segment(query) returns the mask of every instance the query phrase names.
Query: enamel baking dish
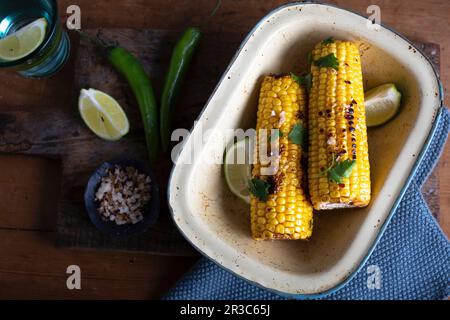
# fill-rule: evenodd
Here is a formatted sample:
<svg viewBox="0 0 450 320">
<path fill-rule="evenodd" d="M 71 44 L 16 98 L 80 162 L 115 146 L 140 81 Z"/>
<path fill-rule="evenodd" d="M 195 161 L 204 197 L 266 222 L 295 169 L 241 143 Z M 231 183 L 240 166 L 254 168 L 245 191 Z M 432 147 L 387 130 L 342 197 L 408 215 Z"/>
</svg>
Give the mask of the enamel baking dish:
<svg viewBox="0 0 450 320">
<path fill-rule="evenodd" d="M 433 131 L 433 124 L 442 104 L 443 94 L 438 76 L 429 61 L 411 43 L 386 27 L 375 30 L 368 29 L 365 17 L 327 4 L 296 3 L 280 7 L 262 19 L 245 39 L 209 100 L 179 155 L 171 176 L 168 199 L 174 220 L 182 234 L 203 254 L 227 270 L 257 285 L 291 297 L 319 297 L 333 292 L 340 288 L 363 266 L 383 232 L 408 185 Z M 306 71 L 306 56 L 316 43 L 330 37 L 357 41 L 361 47 L 365 90 L 386 82 L 395 82 L 403 94 L 402 109 L 395 119 L 383 126 L 369 129 L 368 136 L 372 186 L 372 202 L 367 208 L 315 212 L 313 237 L 308 241 L 255 241 L 250 237 L 249 206 L 231 194 L 225 183 L 221 164 L 206 159 L 222 156 L 223 142 L 220 134 L 209 134 L 203 138 L 203 143 L 194 137 L 201 131 L 212 129 L 214 133 L 223 133 L 232 128 L 248 129 L 255 126 L 258 90 L 263 76 L 270 73 L 294 72 L 299 73 Z"/>
</svg>

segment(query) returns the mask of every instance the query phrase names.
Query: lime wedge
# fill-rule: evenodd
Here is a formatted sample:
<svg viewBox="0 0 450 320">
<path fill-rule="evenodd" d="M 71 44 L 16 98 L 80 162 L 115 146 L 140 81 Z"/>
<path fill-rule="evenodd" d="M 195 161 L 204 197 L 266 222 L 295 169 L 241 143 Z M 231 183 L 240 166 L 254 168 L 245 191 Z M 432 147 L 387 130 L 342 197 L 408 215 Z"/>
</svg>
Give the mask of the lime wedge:
<svg viewBox="0 0 450 320">
<path fill-rule="evenodd" d="M 82 88 L 79 99 L 79 112 L 86 125 L 98 136 L 106 140 L 114 141 L 120 139 L 129 132 L 129 122 L 124 111 L 115 99 L 103 92 L 93 89 L 83 90 Z"/>
<path fill-rule="evenodd" d="M 387 83 L 377 87 L 370 90 L 365 93 L 365 100 L 366 118 L 367 126 L 370 127 L 381 125 L 387 122 L 394 117 L 397 113 L 400 107 L 401 101 L 401 93 L 397 89 L 395 85 L 391 83 Z"/>
<path fill-rule="evenodd" d="M 40 18 L 18 30 L 14 33 L 9 35 L 4 38 L 0 39 L 0 59 L 7 61 L 13 61 L 18 60 L 28 55 L 37 49 L 41 45 L 45 38 L 47 26 L 47 22 L 45 18 Z"/>
<path fill-rule="evenodd" d="M 239 141 L 232 145 L 226 153 L 224 159 L 224 169 L 225 179 L 230 190 L 237 196 L 246 202 L 250 204 L 250 193 L 248 187 L 248 182 L 251 178 L 251 165 L 249 160 L 250 144 L 248 139 L 244 139 Z"/>
</svg>

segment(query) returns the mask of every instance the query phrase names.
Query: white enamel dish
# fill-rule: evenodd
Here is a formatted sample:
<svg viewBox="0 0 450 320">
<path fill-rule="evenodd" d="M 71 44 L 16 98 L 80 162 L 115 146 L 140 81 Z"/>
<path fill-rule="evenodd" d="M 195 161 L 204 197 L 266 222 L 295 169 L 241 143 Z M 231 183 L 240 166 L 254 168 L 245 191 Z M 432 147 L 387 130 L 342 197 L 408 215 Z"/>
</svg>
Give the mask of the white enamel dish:
<svg viewBox="0 0 450 320">
<path fill-rule="evenodd" d="M 388 223 L 408 184 L 433 132 L 433 124 L 442 104 L 443 95 L 438 76 L 429 61 L 409 42 L 389 29 L 382 27 L 377 31 L 368 29 L 365 17 L 333 6 L 307 3 L 296 3 L 280 7 L 262 19 L 245 39 L 209 100 L 179 156 L 171 176 L 168 199 L 174 220 L 182 234 L 203 254 L 231 272 L 257 285 L 282 294 L 297 297 L 319 297 L 339 289 L 363 266 Z M 360 209 L 322 211 L 315 214 L 313 237 L 310 241 L 253 241 L 250 234 L 248 205 L 230 193 L 226 185 L 220 164 L 204 161 L 207 157 L 217 153 L 218 147 L 224 149 L 219 135 L 210 135 L 201 143 L 196 143 L 194 136 L 209 129 L 222 133 L 235 128 L 249 129 L 255 126 L 258 90 L 262 77 L 270 73 L 294 72 L 299 73 L 306 71 L 306 56 L 316 43 L 330 37 L 358 41 L 361 47 L 365 90 L 386 82 L 395 82 L 403 94 L 403 103 L 400 113 L 386 125 L 369 129 L 369 149 L 373 195 L 370 207 Z M 189 161 L 194 149 L 196 157 Z"/>
</svg>

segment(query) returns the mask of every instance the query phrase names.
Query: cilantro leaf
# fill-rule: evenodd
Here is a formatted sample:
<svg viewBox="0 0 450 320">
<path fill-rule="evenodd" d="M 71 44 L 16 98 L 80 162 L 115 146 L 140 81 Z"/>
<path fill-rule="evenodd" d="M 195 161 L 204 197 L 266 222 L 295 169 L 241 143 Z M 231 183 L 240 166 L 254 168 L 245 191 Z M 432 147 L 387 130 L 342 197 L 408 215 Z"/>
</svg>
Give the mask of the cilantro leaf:
<svg viewBox="0 0 450 320">
<path fill-rule="evenodd" d="M 309 73 L 302 77 L 303 81 L 303 82 L 308 92 L 310 91 L 312 84 L 312 77 L 311 73 Z"/>
<path fill-rule="evenodd" d="M 307 133 L 304 127 L 300 123 L 296 123 L 293 127 L 288 136 L 289 140 L 293 143 L 301 146 L 303 150 L 306 150 L 307 142 Z"/>
<path fill-rule="evenodd" d="M 291 72 L 290 74 L 293 79 L 300 85 L 304 85 L 308 91 L 310 91 L 312 83 L 312 78 L 310 73 L 307 74 L 303 76 L 299 76 Z"/>
<path fill-rule="evenodd" d="M 328 171 L 328 175 L 329 179 L 336 183 L 340 183 L 342 182 L 342 178 L 347 178 L 349 177 L 354 166 L 357 160 L 353 160 L 347 159 L 345 160 L 337 163 Z"/>
<path fill-rule="evenodd" d="M 336 162 L 336 159 L 333 155 L 332 160 L 331 166 L 330 164 L 326 169 L 322 170 L 324 171 L 319 172 L 319 176 L 324 176 L 326 174 L 335 166 Z"/>
<path fill-rule="evenodd" d="M 300 85 L 302 85 L 302 81 L 301 77 L 297 75 L 292 72 L 290 74 L 294 81 L 295 81 Z"/>
<path fill-rule="evenodd" d="M 271 185 L 267 182 L 263 180 L 254 178 L 250 180 L 249 180 L 248 184 L 249 190 L 252 194 L 260 200 L 263 201 L 267 201 L 269 192 Z"/>
<path fill-rule="evenodd" d="M 335 41 L 333 37 L 330 37 L 326 39 L 321 43 L 324 44 L 326 44 L 324 45 L 334 43 Z"/>
<path fill-rule="evenodd" d="M 307 60 L 309 64 L 310 62 L 310 65 L 313 61 L 312 51 L 310 51 L 307 56 Z"/>
<path fill-rule="evenodd" d="M 339 62 L 334 53 L 331 53 L 327 55 L 322 57 L 315 61 L 314 62 L 315 65 L 319 67 L 328 67 L 338 70 L 339 66 Z"/>
</svg>

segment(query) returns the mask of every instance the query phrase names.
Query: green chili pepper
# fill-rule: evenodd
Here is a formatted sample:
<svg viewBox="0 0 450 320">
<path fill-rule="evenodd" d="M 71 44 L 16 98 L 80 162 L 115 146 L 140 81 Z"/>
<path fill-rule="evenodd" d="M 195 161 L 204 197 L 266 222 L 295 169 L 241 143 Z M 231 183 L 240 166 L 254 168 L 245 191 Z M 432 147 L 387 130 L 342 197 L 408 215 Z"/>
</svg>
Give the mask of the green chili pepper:
<svg viewBox="0 0 450 320">
<path fill-rule="evenodd" d="M 135 96 L 138 103 L 143 121 L 147 146 L 150 162 L 152 165 L 156 162 L 159 146 L 158 115 L 158 109 L 152 85 L 148 76 L 141 63 L 128 51 L 121 47 L 116 46 L 107 48 L 107 57 L 110 62 L 116 69 L 120 73 L 126 78 Z"/>
<path fill-rule="evenodd" d="M 196 28 L 188 28 L 177 43 L 172 54 L 169 68 L 166 77 L 161 100 L 160 121 L 160 131 L 163 150 L 166 151 L 169 145 L 171 136 L 171 129 L 172 117 L 176 101 L 189 65 L 196 48 L 197 48 L 201 35 L 200 30 Z"/>
</svg>

